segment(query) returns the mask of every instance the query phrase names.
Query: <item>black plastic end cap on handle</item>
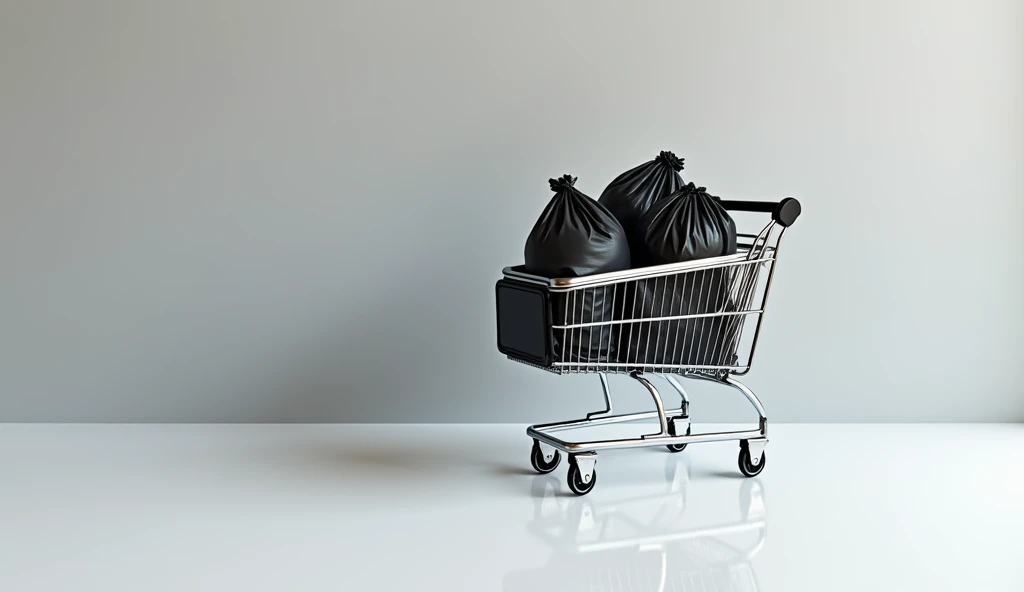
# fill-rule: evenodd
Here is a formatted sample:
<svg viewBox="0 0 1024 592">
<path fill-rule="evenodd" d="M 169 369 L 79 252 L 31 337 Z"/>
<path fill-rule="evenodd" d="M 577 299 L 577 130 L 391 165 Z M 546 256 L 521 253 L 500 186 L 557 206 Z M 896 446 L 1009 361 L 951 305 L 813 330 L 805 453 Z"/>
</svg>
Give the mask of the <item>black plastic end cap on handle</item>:
<svg viewBox="0 0 1024 592">
<path fill-rule="evenodd" d="M 801 204 L 794 198 L 788 197 L 778 202 L 720 200 L 720 204 L 728 210 L 735 211 L 756 212 L 771 213 L 774 221 L 785 227 L 791 226 L 799 216 L 801 212 Z"/>
<path fill-rule="evenodd" d="M 792 225 L 800 215 L 802 210 L 800 202 L 796 199 L 791 197 L 787 197 L 779 202 L 772 214 L 773 220 L 784 227 L 788 227 Z"/>
</svg>

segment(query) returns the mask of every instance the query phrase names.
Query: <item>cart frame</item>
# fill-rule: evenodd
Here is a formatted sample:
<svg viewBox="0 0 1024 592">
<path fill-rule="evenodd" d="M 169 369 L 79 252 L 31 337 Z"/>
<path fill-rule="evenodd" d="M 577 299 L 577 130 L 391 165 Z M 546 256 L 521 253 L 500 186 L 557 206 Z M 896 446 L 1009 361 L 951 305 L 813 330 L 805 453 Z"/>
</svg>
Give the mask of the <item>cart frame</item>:
<svg viewBox="0 0 1024 592">
<path fill-rule="evenodd" d="M 526 273 L 522 268 L 508 267 L 503 270 L 504 281 L 498 284 L 499 349 L 511 359 L 555 373 L 598 373 L 602 387 L 606 408 L 586 414 L 585 418 L 530 426 L 525 431 L 534 441 L 530 462 L 539 473 L 552 472 L 560 460 L 560 451 L 569 455 L 569 488 L 579 496 L 589 492 L 597 481 L 595 468 L 598 451 L 665 445 L 671 452 L 679 452 L 692 443 L 739 440 L 739 469 L 749 478 L 762 472 L 766 459 L 764 450 L 768 441 L 767 420 L 763 405 L 752 390 L 734 377 L 745 375 L 751 367 L 774 274 L 781 238 L 802 212 L 798 200 L 788 197 L 778 202 L 720 201 L 727 210 L 770 213 L 773 219 L 757 234 L 737 234 L 751 242 L 737 246 L 745 249 L 735 255 L 572 278 L 547 278 Z M 582 294 L 611 286 L 623 286 L 665 278 L 706 274 L 710 269 L 713 274 L 730 273 L 730 283 L 743 284 L 732 296 L 741 303 L 726 311 L 720 302 L 714 308 L 692 314 L 662 314 L 624 319 L 578 322 L 575 317 L 560 324 L 551 319 L 549 298 L 570 293 Z M 592 332 L 584 354 L 582 342 L 572 351 L 572 331 L 647 323 L 653 329 L 653 323 L 704 323 L 705 319 L 733 322 L 736 334 L 729 344 L 711 347 L 701 359 L 700 342 L 696 359 L 660 360 L 647 355 L 649 347 L 619 360 L 591 360 Z M 676 376 L 713 382 L 738 390 L 759 414 L 757 428 L 736 431 L 691 433 L 689 396 Z M 540 293 L 547 311 L 544 321 L 548 333 L 544 351 L 525 351 L 502 342 L 503 313 L 501 298 L 503 284 Z M 654 401 L 655 411 L 614 415 L 607 374 L 611 373 L 627 374 L 647 390 Z M 632 422 L 658 419 L 658 431 L 637 437 L 572 442 L 552 435 L 558 432 L 594 426 Z M 666 409 L 662 395 L 646 375 L 661 375 L 682 399 L 679 407 Z M 564 351 L 552 354 L 551 333 L 562 330 Z M 745 357 L 737 354 L 739 343 L 753 329 Z M 760 280 L 759 268 L 768 268 L 763 284 Z M 656 337 L 655 353 L 663 348 Z M 756 316 L 756 323 L 749 322 L 751 316 Z"/>
</svg>

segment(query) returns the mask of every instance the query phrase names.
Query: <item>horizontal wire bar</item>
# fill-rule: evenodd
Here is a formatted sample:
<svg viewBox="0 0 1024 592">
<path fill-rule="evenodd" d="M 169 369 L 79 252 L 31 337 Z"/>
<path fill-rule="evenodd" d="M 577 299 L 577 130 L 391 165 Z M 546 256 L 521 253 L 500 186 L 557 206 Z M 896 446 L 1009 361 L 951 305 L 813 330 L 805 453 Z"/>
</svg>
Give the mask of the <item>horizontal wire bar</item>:
<svg viewBox="0 0 1024 592">
<path fill-rule="evenodd" d="M 558 278 L 552 279 L 541 276 L 532 276 L 506 268 L 506 275 L 513 277 L 520 277 L 524 276 L 546 280 L 550 292 L 568 292 L 581 289 L 654 278 L 679 274 L 686 274 L 708 270 L 759 264 L 775 260 L 773 247 L 762 248 L 773 253 L 751 258 L 747 258 L 681 269 L 667 266 L 653 266 L 606 273 L 569 278 Z M 728 257 L 741 257 L 742 253 Z M 690 265 L 695 262 L 684 262 Z M 670 264 L 676 266 L 682 264 Z"/>
<path fill-rule="evenodd" d="M 654 364 L 634 363 L 612 362 L 553 362 L 551 366 L 568 368 L 577 367 L 585 367 L 590 366 L 604 368 L 619 368 L 628 369 L 651 368 L 709 370 L 743 370 L 748 367 L 744 365 L 701 365 L 679 364 Z"/>
<path fill-rule="evenodd" d="M 706 318 L 711 317 L 738 316 L 763 313 L 763 309 L 753 309 L 755 310 L 706 313 L 658 317 L 630 319 L 624 319 L 608 321 L 576 324 L 572 325 L 552 325 L 551 329 L 572 329 L 590 327 L 604 325 L 612 325 L 636 323 Z"/>
</svg>

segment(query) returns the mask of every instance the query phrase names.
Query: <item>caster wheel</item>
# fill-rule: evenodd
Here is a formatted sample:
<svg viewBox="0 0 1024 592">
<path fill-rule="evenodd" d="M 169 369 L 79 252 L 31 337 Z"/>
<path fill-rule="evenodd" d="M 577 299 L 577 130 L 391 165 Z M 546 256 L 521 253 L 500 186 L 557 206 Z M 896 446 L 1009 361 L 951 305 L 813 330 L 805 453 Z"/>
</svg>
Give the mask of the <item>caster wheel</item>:
<svg viewBox="0 0 1024 592">
<path fill-rule="evenodd" d="M 546 460 L 539 442 L 534 440 L 530 458 L 532 467 L 540 474 L 546 474 L 552 472 L 560 463 L 561 456 L 559 450 L 554 450 L 550 459 Z"/>
<path fill-rule="evenodd" d="M 762 452 L 759 462 L 755 466 L 752 459 L 748 446 L 742 446 L 739 454 L 738 463 L 740 471 L 747 477 L 754 477 L 762 472 L 766 463 L 766 453 Z"/>
<path fill-rule="evenodd" d="M 596 469 L 591 472 L 591 477 L 589 482 L 585 482 L 578 466 L 574 459 L 571 458 L 567 478 L 567 480 L 570 490 L 577 495 L 584 495 L 590 492 L 594 487 L 596 483 Z"/>
<path fill-rule="evenodd" d="M 670 444 L 666 446 L 669 451 L 675 453 L 684 450 L 687 446 L 686 442 L 681 444 Z M 674 420 L 670 420 L 669 429 L 671 435 L 677 435 Z M 688 423 L 685 435 L 690 435 L 692 426 Z"/>
</svg>

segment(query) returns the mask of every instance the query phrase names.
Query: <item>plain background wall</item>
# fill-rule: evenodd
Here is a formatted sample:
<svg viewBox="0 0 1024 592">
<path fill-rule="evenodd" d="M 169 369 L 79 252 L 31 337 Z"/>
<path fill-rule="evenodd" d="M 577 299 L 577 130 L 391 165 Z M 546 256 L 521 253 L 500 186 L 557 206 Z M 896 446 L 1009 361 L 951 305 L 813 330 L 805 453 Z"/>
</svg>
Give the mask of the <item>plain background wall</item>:
<svg viewBox="0 0 1024 592">
<path fill-rule="evenodd" d="M 599 383 L 594 377 L 557 377 L 509 362 L 495 351 L 493 285 L 503 266 L 521 262 L 524 239 L 548 198 L 547 178 L 567 172 L 579 176 L 579 187 L 595 198 L 615 175 L 668 148 L 687 158 L 686 178 L 732 198 L 800 197 L 806 212 L 784 244 L 757 360 L 747 382 L 762 396 L 772 421 L 1024 421 L 1024 263 L 1024 4 L 1017 0 L 923 0 L 671 2 L 292 1 L 6 1 L 0 8 L 0 421 L 514 421 L 562 420 L 600 405 Z M 720 421 L 750 417 L 741 399 L 698 389 L 694 419 Z M 618 378 L 623 408 L 647 406 L 645 391 Z"/>
</svg>

